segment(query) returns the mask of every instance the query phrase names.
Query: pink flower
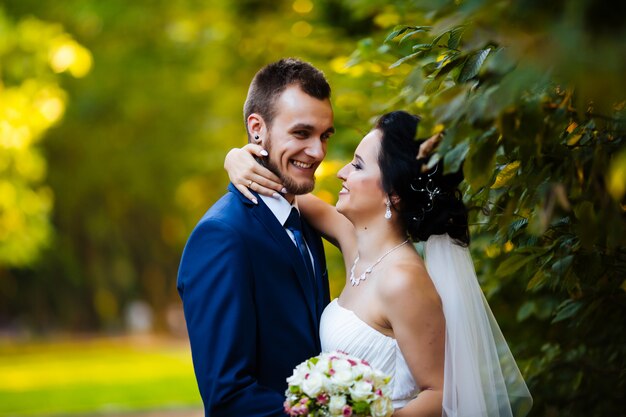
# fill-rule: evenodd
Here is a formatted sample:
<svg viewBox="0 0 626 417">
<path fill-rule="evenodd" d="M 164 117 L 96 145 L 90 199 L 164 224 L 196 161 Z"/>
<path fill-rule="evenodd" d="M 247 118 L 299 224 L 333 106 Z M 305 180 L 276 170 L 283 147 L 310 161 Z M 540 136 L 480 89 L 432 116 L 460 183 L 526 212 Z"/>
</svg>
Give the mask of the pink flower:
<svg viewBox="0 0 626 417">
<path fill-rule="evenodd" d="M 351 407 L 348 405 L 347 405 L 343 407 L 342 413 L 344 417 L 348 417 L 352 416 L 353 410 L 352 412 L 352 407 Z"/>
<path fill-rule="evenodd" d="M 294 416 L 304 415 L 308 414 L 309 411 L 307 406 L 305 405 L 295 405 L 295 406 L 291 408 L 290 416 Z"/>
<path fill-rule="evenodd" d="M 287 399 L 284 403 L 284 410 L 287 414 L 291 415 L 291 406 L 289 401 Z"/>
<path fill-rule="evenodd" d="M 380 396 L 381 398 L 383 395 L 382 391 L 383 390 L 380 389 L 376 390 L 376 395 Z"/>
<path fill-rule="evenodd" d="M 331 376 L 335 374 L 336 372 L 332 367 L 329 371 L 329 375 L 331 375 Z"/>
<path fill-rule="evenodd" d="M 350 364 L 352 366 L 356 366 L 357 364 L 357 362 L 351 359 L 347 359 L 347 360 Z"/>
<path fill-rule="evenodd" d="M 317 403 L 321 405 L 323 405 L 327 404 L 330 398 L 328 394 L 324 393 L 317 395 Z"/>
<path fill-rule="evenodd" d="M 307 398 L 303 398 L 300 400 L 300 404 L 306 405 L 308 403 L 308 399 Z"/>
</svg>

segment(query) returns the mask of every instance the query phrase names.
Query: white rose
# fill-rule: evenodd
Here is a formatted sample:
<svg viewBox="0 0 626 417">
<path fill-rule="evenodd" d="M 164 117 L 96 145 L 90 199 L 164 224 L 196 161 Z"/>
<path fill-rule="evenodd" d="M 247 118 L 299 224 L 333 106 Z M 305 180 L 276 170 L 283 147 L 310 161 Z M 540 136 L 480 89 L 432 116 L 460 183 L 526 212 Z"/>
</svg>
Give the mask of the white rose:
<svg viewBox="0 0 626 417">
<path fill-rule="evenodd" d="M 359 381 L 354 384 L 349 390 L 353 400 L 358 401 L 363 401 L 367 399 L 372 394 L 372 390 L 373 386 L 369 382 L 363 381 Z"/>
<path fill-rule="evenodd" d="M 326 358 L 320 358 L 318 362 L 316 364 L 314 369 L 319 372 L 323 373 L 327 373 L 330 369 L 331 365 L 330 361 Z"/>
<path fill-rule="evenodd" d="M 389 398 L 385 396 L 386 397 L 379 397 L 371 403 L 370 408 L 371 413 L 372 417 L 388 417 L 392 415 L 394 411 L 392 402 Z"/>
<path fill-rule="evenodd" d="M 318 372 L 311 372 L 304 380 L 301 385 L 301 388 L 304 393 L 313 399 L 315 397 L 321 392 L 323 384 L 323 376 Z"/>
<path fill-rule="evenodd" d="M 339 386 L 348 386 L 352 383 L 353 379 L 353 375 L 350 369 L 344 370 L 335 370 L 335 372 L 330 379 L 332 384 Z"/>
<path fill-rule="evenodd" d="M 373 380 L 373 375 L 374 375 L 373 371 L 371 367 L 361 363 L 360 363 L 355 367 L 357 373 L 362 376 L 363 379 L 368 380 Z"/>
<path fill-rule="evenodd" d="M 347 360 L 343 359 L 334 359 L 331 364 L 332 368 L 336 371 L 349 370 L 351 370 L 352 366 Z"/>
<path fill-rule="evenodd" d="M 346 397 L 342 395 L 337 395 L 339 396 L 332 396 L 331 395 L 328 407 L 329 405 L 329 411 L 330 411 L 332 415 L 342 415 L 343 411 L 343 407 L 346 405 Z"/>
<path fill-rule="evenodd" d="M 305 377 L 310 371 L 306 363 L 302 363 L 297 366 L 294 370 L 292 376 L 288 377 L 287 380 L 288 384 L 298 386 L 300 386 L 304 380 Z"/>
<path fill-rule="evenodd" d="M 373 379 L 374 383 L 378 388 L 387 384 L 387 375 L 378 370 L 375 370 L 373 374 Z"/>
</svg>

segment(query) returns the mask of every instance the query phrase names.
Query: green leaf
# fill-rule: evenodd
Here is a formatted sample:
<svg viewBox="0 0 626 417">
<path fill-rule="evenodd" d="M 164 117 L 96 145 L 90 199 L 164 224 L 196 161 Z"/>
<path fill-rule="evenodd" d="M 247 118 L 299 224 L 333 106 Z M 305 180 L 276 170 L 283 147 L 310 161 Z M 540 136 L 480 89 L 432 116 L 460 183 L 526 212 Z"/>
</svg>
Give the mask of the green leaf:
<svg viewBox="0 0 626 417">
<path fill-rule="evenodd" d="M 427 31 L 426 27 L 420 27 L 420 28 L 413 30 L 407 33 L 401 38 L 399 42 L 400 44 L 404 42 L 407 39 L 418 33 L 420 33 L 427 32 Z"/>
<path fill-rule="evenodd" d="M 451 49 L 457 49 L 458 46 L 465 28 L 464 26 L 460 26 L 455 28 L 450 32 L 450 36 L 448 42 L 448 47 Z"/>
<path fill-rule="evenodd" d="M 512 179 L 516 177 L 519 168 L 521 164 L 520 161 L 514 161 L 504 166 L 497 175 L 494 183 L 491 187 L 492 189 L 496 189 L 504 187 L 509 185 Z"/>
<path fill-rule="evenodd" d="M 431 43 L 432 46 L 436 46 L 443 37 L 449 33 L 449 31 L 446 31 L 436 36 Z"/>
<path fill-rule="evenodd" d="M 552 266 L 552 270 L 555 274 L 562 275 L 564 274 L 571 265 L 574 258 L 574 255 L 569 255 L 562 258 L 555 262 Z"/>
<path fill-rule="evenodd" d="M 456 146 L 450 151 L 445 154 L 444 159 L 444 174 L 450 173 L 458 171 L 468 152 L 469 148 L 469 142 L 470 141 L 466 140 L 456 145 Z"/>
<path fill-rule="evenodd" d="M 584 305 L 583 301 L 579 301 L 568 299 L 559 305 L 557 309 L 557 313 L 551 323 L 556 323 L 570 318 L 576 314 Z"/>
<path fill-rule="evenodd" d="M 403 63 L 410 60 L 415 58 L 422 53 L 420 50 L 419 52 L 413 53 L 398 60 L 391 65 L 390 66 L 389 68 L 391 69 L 397 67 Z"/>
<path fill-rule="evenodd" d="M 469 56 L 465 62 L 461 71 L 458 78 L 458 82 L 465 82 L 473 78 L 478 74 L 481 67 L 488 55 L 492 48 L 487 48 L 479 51 Z"/>
<path fill-rule="evenodd" d="M 397 37 L 398 36 L 404 33 L 411 28 L 410 26 L 406 26 L 399 29 L 394 30 L 391 32 L 389 34 L 384 41 L 385 43 L 390 41 Z"/>
<path fill-rule="evenodd" d="M 417 44 L 412 47 L 412 48 L 415 52 L 415 50 L 424 51 L 428 51 L 432 49 L 433 47 L 433 45 L 429 44 Z"/>
<path fill-rule="evenodd" d="M 528 224 L 528 220 L 526 219 L 519 219 L 514 221 L 510 224 L 509 231 L 509 238 L 513 236 L 517 232 Z"/>
<path fill-rule="evenodd" d="M 352 408 L 354 413 L 358 415 L 365 415 L 369 414 L 370 410 L 370 405 L 365 401 L 357 401 L 353 403 Z"/>
<path fill-rule="evenodd" d="M 439 62 L 431 62 L 422 66 L 422 72 L 425 77 L 429 76 L 431 74 L 440 68 L 441 63 Z"/>
<path fill-rule="evenodd" d="M 437 78 L 442 78 L 462 64 L 462 59 L 459 59 L 459 53 L 451 53 L 445 58 L 444 63 L 440 70 L 436 75 Z"/>
<path fill-rule="evenodd" d="M 534 254 L 514 254 L 502 262 L 498 267 L 495 273 L 496 277 L 505 277 L 510 275 L 516 272 L 521 268 L 538 257 L 541 254 L 536 253 Z"/>
<path fill-rule="evenodd" d="M 518 322 L 521 322 L 525 320 L 529 317 L 534 313 L 536 309 L 536 305 L 534 301 L 527 301 L 518 310 L 516 318 Z"/>
<path fill-rule="evenodd" d="M 438 91 L 443 81 L 443 78 L 435 78 L 430 80 L 425 84 L 424 88 L 424 92 L 427 94 L 433 94 Z"/>
</svg>

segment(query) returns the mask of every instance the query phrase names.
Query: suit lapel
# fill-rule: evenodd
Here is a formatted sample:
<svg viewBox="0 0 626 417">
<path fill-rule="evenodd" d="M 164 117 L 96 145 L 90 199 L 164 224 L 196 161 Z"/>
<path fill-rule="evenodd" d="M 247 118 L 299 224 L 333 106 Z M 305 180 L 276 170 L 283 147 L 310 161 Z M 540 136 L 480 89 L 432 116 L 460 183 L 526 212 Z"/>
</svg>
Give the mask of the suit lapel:
<svg viewBox="0 0 626 417">
<path fill-rule="evenodd" d="M 239 196 L 245 204 L 249 206 L 252 213 L 281 248 L 286 259 L 290 262 L 294 269 L 299 283 L 304 295 L 313 323 L 317 326 L 318 322 L 316 310 L 316 291 L 311 286 L 307 271 L 299 251 L 283 227 L 275 216 L 259 196 L 255 193 L 259 203 L 255 205 L 245 198 L 231 183 L 228 188 L 232 192 Z"/>
</svg>

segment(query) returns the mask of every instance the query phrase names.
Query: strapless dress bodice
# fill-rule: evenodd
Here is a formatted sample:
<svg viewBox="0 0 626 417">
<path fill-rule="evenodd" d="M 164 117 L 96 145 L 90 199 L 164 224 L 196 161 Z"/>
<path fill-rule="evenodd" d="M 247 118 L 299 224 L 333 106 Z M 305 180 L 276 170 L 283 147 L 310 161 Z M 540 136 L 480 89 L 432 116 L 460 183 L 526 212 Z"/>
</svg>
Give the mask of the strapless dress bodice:
<svg viewBox="0 0 626 417">
<path fill-rule="evenodd" d="M 320 339 L 323 353 L 339 350 L 367 361 L 374 368 L 391 377 L 390 385 L 391 399 L 395 408 L 401 408 L 418 394 L 418 389 L 405 360 L 395 339 L 381 333 L 363 321 L 354 312 L 342 307 L 335 298 L 325 309 L 322 316 L 320 326 Z"/>
</svg>

